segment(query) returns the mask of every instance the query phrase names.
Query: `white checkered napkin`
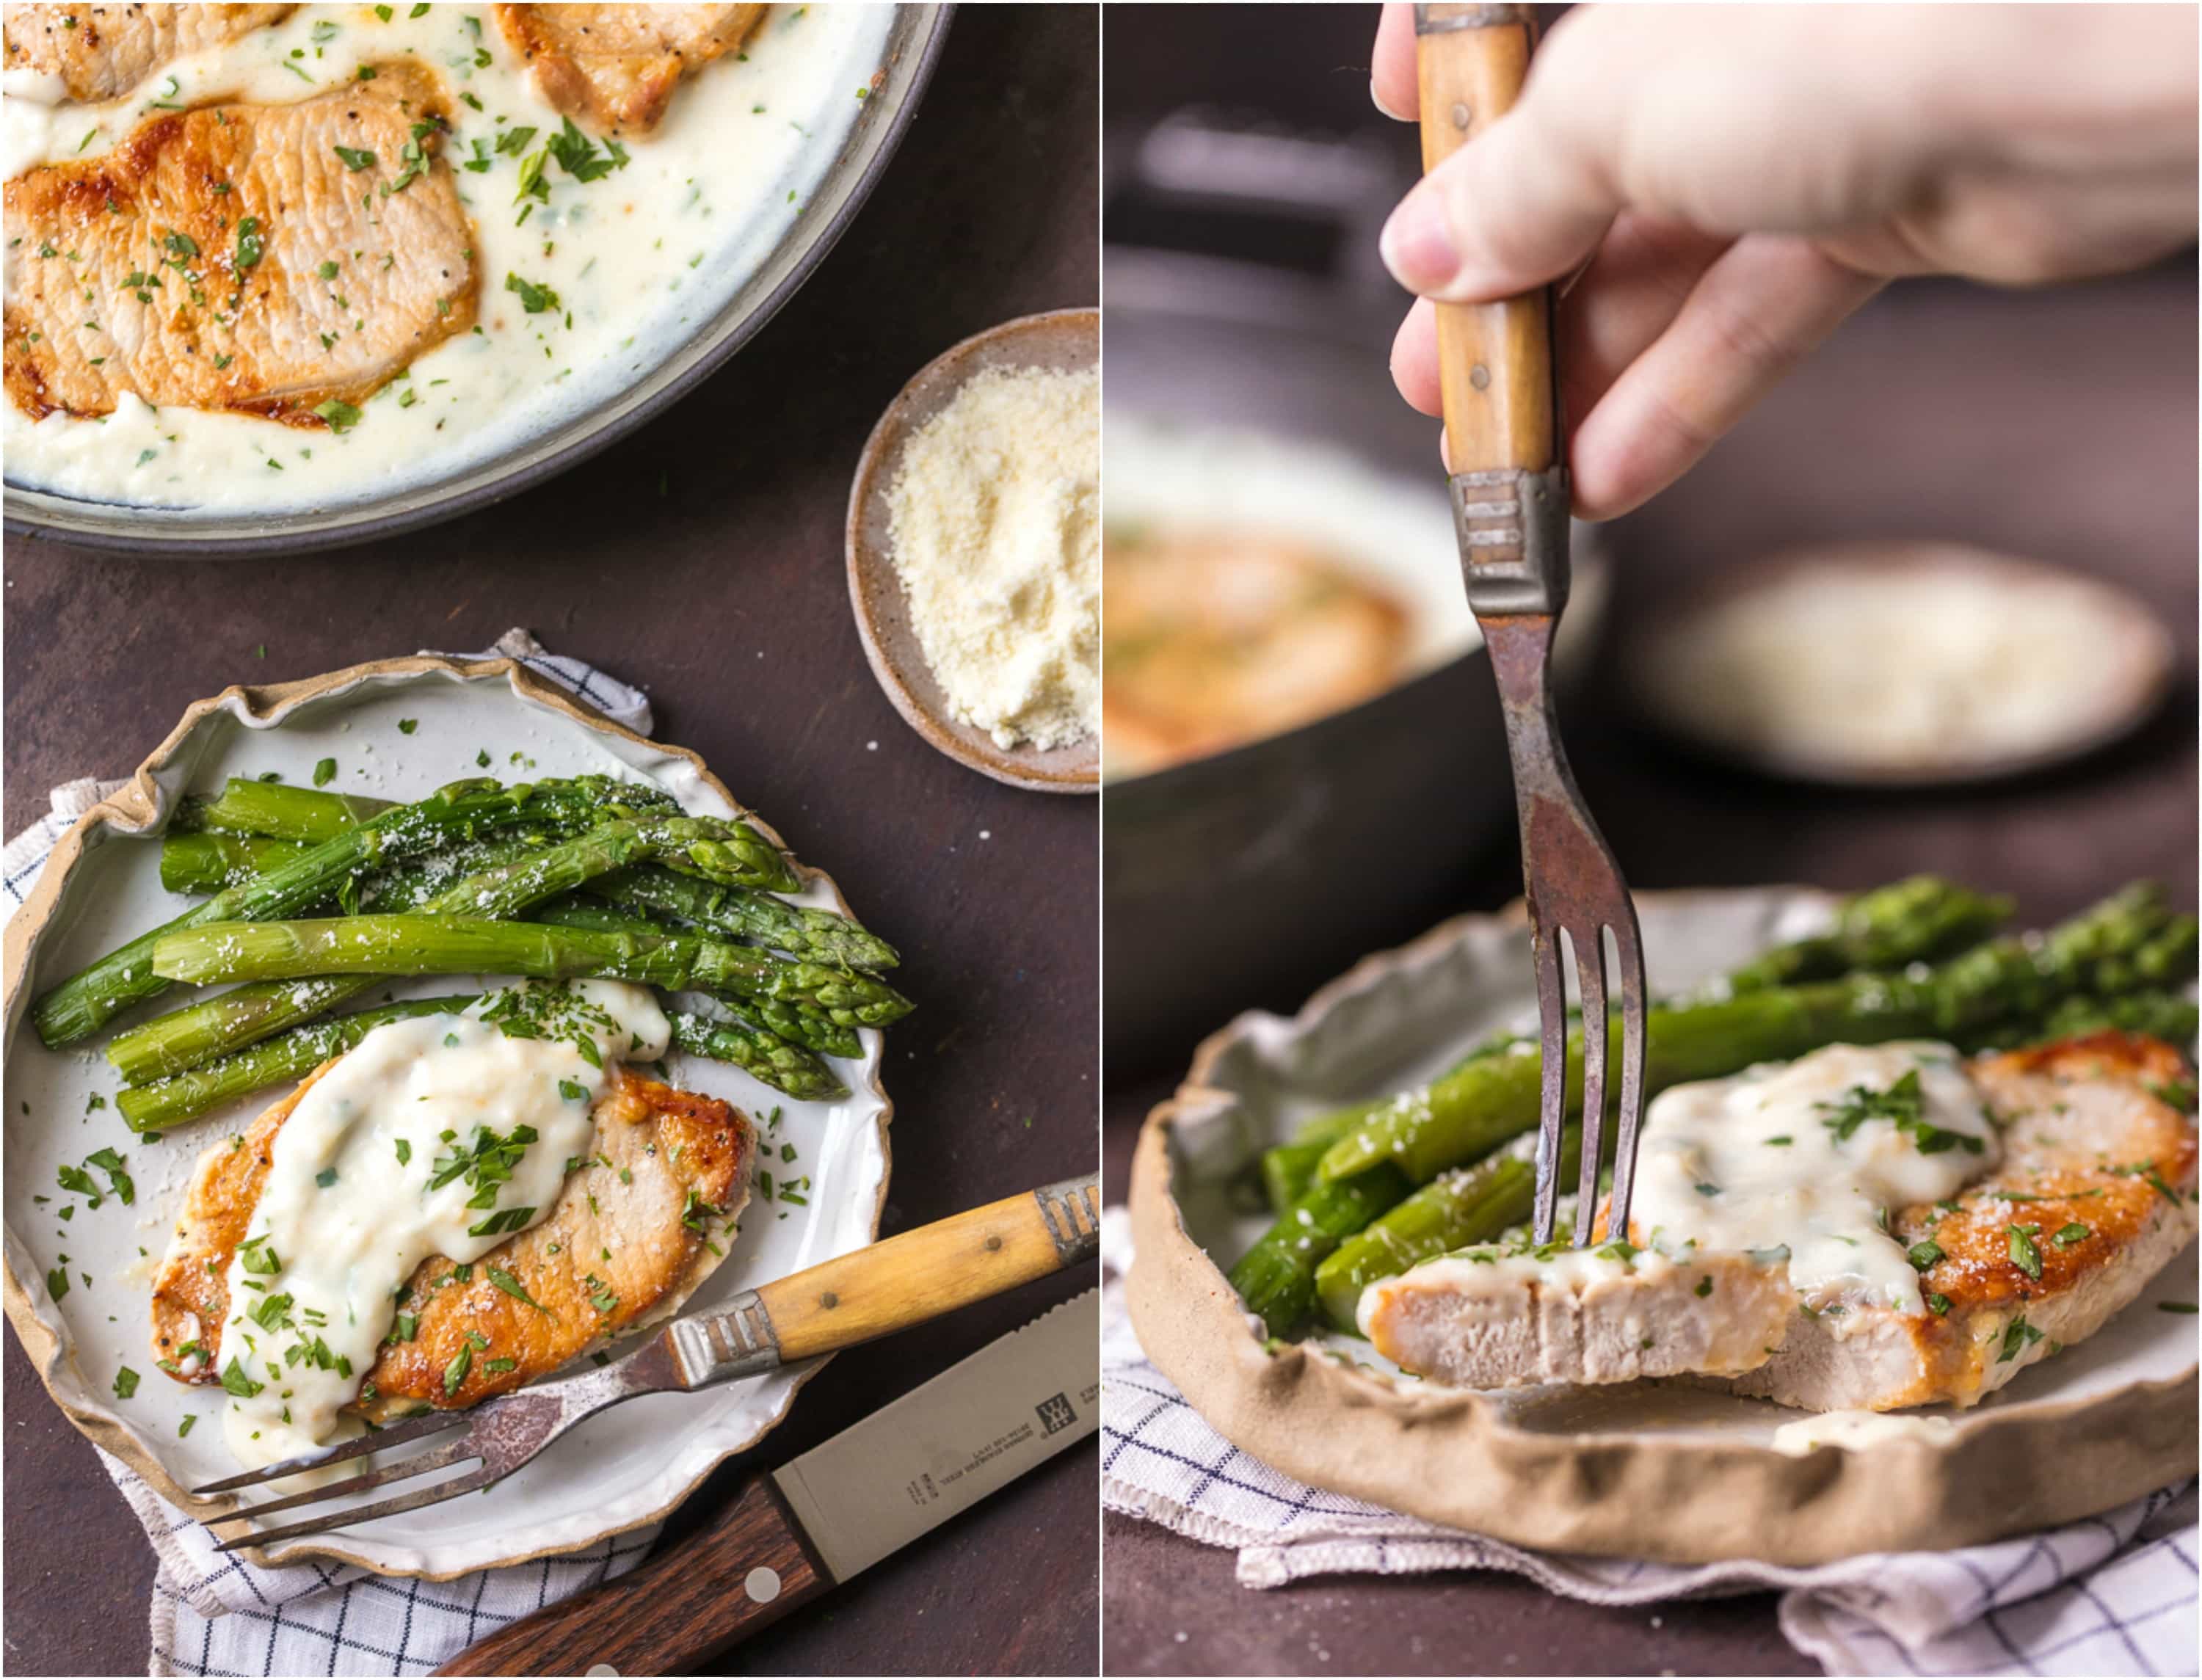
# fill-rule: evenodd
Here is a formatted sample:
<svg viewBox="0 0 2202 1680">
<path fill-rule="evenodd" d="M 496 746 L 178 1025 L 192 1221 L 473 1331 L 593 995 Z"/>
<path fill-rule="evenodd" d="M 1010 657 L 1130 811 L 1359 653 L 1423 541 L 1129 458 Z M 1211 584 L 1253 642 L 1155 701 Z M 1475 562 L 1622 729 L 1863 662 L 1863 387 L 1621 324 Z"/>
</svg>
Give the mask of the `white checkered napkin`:
<svg viewBox="0 0 2202 1680">
<path fill-rule="evenodd" d="M 160 1564 L 150 1610 L 152 1675 L 427 1674 L 468 1645 L 523 1615 L 634 1565 L 647 1552 L 657 1530 L 642 1528 L 572 1554 L 437 1583 L 379 1577 L 357 1568 L 321 1563 L 264 1570 L 215 1553 L 211 1534 L 112 1456 L 99 1457 L 153 1542 Z M 654 720 L 642 693 L 580 661 L 550 654 L 525 631 L 515 628 L 477 659 L 508 656 L 579 696 L 622 726 L 646 736 Z M 51 848 L 82 814 L 121 783 L 85 780 L 53 790 L 50 812 L 0 852 L 0 897 L 10 914 L 26 900 Z"/>
<path fill-rule="evenodd" d="M 1598 1604 L 1631 1606 L 1769 1589 L 1780 1590 L 1779 1624 L 1790 1642 L 1836 1675 L 2194 1675 L 2197 1671 L 2197 1486 L 2191 1481 L 2086 1522 L 2036 1536 L 1958 1552 L 1869 1555 L 1816 1568 L 1792 1569 L 1748 1562 L 1687 1567 L 1535 1552 L 1426 1522 L 1306 1485 L 1250 1457 L 1217 1435 L 1144 1355 L 1130 1323 L 1121 1278 L 1132 1254 L 1128 1216 L 1118 1207 L 1104 1216 L 1102 1500 L 1107 1508 L 1236 1552 L 1241 1584 L 1268 1589 L 1312 1575 L 1492 1568 L 1524 1575 L 1553 1592 Z"/>
</svg>

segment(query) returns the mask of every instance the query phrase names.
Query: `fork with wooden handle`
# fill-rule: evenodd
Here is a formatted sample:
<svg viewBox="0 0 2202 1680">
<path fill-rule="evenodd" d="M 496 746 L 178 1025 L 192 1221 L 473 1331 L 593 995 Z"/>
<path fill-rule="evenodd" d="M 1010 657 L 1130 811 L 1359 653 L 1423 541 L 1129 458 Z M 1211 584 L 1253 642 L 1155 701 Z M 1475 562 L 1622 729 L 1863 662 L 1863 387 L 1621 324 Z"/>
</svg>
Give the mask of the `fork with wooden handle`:
<svg viewBox="0 0 2202 1680">
<path fill-rule="evenodd" d="M 1542 1077 L 1534 1229 L 1539 1244 L 1552 1241 L 1566 1096 L 1566 992 L 1560 941 L 1564 933 L 1575 957 L 1585 1028 L 1581 1153 L 1575 1245 L 1590 1242 L 1604 1138 L 1610 1053 L 1604 944 L 1610 932 L 1616 946 L 1622 1020 L 1616 1164 L 1607 1230 L 1625 1233 L 1643 1095 L 1646 989 L 1637 917 L 1614 855 L 1589 816 L 1561 747 L 1547 668 L 1555 630 L 1569 595 L 1569 490 L 1554 362 L 1551 293 L 1539 292 L 1484 304 L 1439 304 L 1434 310 L 1450 484 L 1469 602 L 1481 628 L 1499 689 L 1516 789 L 1541 1024 Z M 1536 26 L 1528 4 L 1418 4 L 1415 9 L 1423 166 L 1430 171 L 1511 109 L 1527 77 Z"/>
<path fill-rule="evenodd" d="M 847 1347 L 927 1321 L 1092 1258 L 1098 1252 L 1098 1175 L 1089 1174 L 999 1200 L 883 1241 L 739 1294 L 723 1310 L 676 1318 L 632 1353 L 599 1370 L 523 1388 L 469 1410 L 424 1413 L 316 1455 L 293 1459 L 196 1488 L 197 1497 L 218 1496 L 309 1470 L 408 1447 L 457 1429 L 456 1437 L 352 1477 L 208 1519 L 210 1524 L 246 1522 L 473 1462 L 466 1473 L 371 1505 L 341 1509 L 272 1530 L 246 1530 L 223 1541 L 219 1551 L 263 1546 L 418 1509 L 495 1484 L 589 1417 L 639 1394 L 703 1388 Z"/>
</svg>

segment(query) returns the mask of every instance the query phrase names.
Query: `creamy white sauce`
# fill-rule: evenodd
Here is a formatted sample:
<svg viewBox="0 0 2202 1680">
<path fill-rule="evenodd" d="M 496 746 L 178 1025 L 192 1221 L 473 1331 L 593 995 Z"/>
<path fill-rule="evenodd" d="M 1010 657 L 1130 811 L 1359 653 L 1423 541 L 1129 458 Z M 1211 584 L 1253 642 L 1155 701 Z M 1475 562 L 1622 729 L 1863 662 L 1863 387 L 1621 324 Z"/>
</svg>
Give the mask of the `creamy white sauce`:
<svg viewBox="0 0 2202 1680">
<path fill-rule="evenodd" d="M 1790 1063 L 1757 1066 L 1734 1077 L 1676 1086 L 1660 1094 L 1647 1109 L 1640 1141 L 1632 1226 L 1663 1249 L 1693 1241 L 1700 1251 L 1787 1248 L 1790 1281 L 1812 1309 L 1861 1301 L 1915 1314 L 1925 1311 L 1916 1270 L 1905 1249 L 1882 1226 L 1888 1211 L 1948 1198 L 2000 1159 L 2000 1142 L 1981 1097 L 1951 1046 L 1928 1041 L 1869 1046 L 1832 1046 Z M 1916 1074 L 1918 1124 L 1908 1128 L 1884 1114 L 1869 1115 L 1839 1135 L 1854 1091 L 1888 1093 Z M 1922 1148 L 1921 1128 L 1956 1135 L 1957 1141 L 1931 1152 Z"/>
<path fill-rule="evenodd" d="M 480 1016 L 493 999 L 456 1017 L 430 1015 L 374 1029 L 306 1093 L 276 1135 L 266 1180 L 227 1281 L 231 1315 L 221 1329 L 219 1358 L 231 1397 L 224 1417 L 227 1443 L 240 1462 L 254 1468 L 305 1453 L 356 1430 L 339 1412 L 355 1400 L 395 1321 L 399 1293 L 421 1262 L 439 1254 L 463 1264 L 549 1217 L 564 1187 L 568 1163 L 594 1153 L 594 1112 L 620 1061 L 654 1061 L 667 1052 L 670 1025 L 648 989 L 616 981 L 582 981 L 555 1018 L 562 1036 L 514 1036 Z M 515 1153 L 500 1151 L 509 1179 L 460 1173 L 431 1187 L 466 1151 L 479 1153 L 480 1128 L 510 1142 L 523 1126 L 537 1135 Z M 533 998 L 556 999 L 558 988 L 533 988 Z M 598 1047 L 593 1059 L 578 1047 L 584 1035 Z"/>
<path fill-rule="evenodd" d="M 1854 1410 L 1838 1410 L 1781 1424 L 1775 1429 L 1771 1443 L 1775 1451 L 1802 1457 L 1824 1444 L 1850 1450 L 1863 1450 L 1881 1441 L 1901 1439 L 1939 1441 L 1954 1435 L 1955 1424 L 1949 1418 L 1921 1417 Z"/>
<path fill-rule="evenodd" d="M 476 233 L 480 325 L 427 353 L 364 406 L 363 418 L 342 436 L 246 416 L 150 407 L 131 398 L 104 420 L 52 415 L 38 422 L 0 400 L 0 439 L 9 482 L 92 499 L 232 515 L 326 507 L 440 480 L 605 403 L 647 372 L 711 315 L 785 234 L 862 108 L 858 93 L 878 67 L 893 11 L 886 5 L 774 6 L 740 57 L 721 58 L 685 83 L 652 135 L 622 138 L 631 162 L 589 183 L 549 165 L 550 197 L 520 223 L 515 196 L 522 158 L 561 127 L 484 5 L 437 3 L 417 20 L 400 3 L 386 23 L 369 5 L 303 5 L 282 24 L 175 62 L 123 100 L 99 107 L 51 103 L 42 79 L 9 74 L 0 105 L 6 174 L 105 151 L 160 109 L 231 99 L 278 104 L 313 97 L 353 80 L 359 65 L 413 59 L 445 79 L 453 126 L 444 148 Z M 505 285 L 508 274 L 556 291 L 562 308 L 530 315 Z M 522 126 L 539 131 L 527 147 L 499 155 L 498 137 Z M 470 171 L 478 141 L 490 167 Z"/>
</svg>

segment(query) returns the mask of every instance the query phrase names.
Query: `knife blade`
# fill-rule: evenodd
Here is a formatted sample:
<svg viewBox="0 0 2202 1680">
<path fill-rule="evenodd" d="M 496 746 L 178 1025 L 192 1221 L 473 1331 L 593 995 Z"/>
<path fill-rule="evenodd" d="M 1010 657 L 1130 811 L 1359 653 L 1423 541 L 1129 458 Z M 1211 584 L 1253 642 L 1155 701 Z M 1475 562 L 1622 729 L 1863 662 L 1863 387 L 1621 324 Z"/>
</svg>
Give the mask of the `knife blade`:
<svg viewBox="0 0 2202 1680">
<path fill-rule="evenodd" d="M 751 1480 L 710 1524 L 628 1573 L 539 1611 L 462 1652 L 438 1674 L 665 1674 L 696 1665 L 891 1554 L 1093 1433 L 1098 1413 L 1098 1291 L 1090 1289 L 986 1347 L 778 1470 Z"/>
</svg>

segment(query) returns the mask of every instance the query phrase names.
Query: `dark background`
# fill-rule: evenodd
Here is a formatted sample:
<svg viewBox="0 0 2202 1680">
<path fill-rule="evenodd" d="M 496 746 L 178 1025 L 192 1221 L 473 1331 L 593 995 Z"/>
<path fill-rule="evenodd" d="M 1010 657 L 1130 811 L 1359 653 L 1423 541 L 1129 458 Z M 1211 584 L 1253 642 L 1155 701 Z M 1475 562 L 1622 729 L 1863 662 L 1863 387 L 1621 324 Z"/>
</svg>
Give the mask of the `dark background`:
<svg viewBox="0 0 2202 1680">
<path fill-rule="evenodd" d="M 2158 877 L 2183 909 L 2196 899 L 2197 298 L 2192 254 L 2138 276 L 2025 293 L 1922 281 L 1885 292 L 1679 486 L 1604 532 L 1616 563 L 1607 656 L 1563 722 L 1582 790 L 1637 888 L 1798 881 L 1855 889 L 1927 869 L 2015 893 L 2028 923 L 2063 916 L 2136 875 Z M 2163 616 L 2179 647 L 2179 678 L 2158 718 L 2123 746 L 2067 769 L 1989 787 L 1872 796 L 1777 784 L 1704 767 L 1642 733 L 1608 675 L 1614 639 L 1646 610 L 1734 567 L 1795 543 L 1872 536 L 1947 538 L 2059 563 L 2123 583 Z M 1113 1514 L 1105 1519 L 1104 1659 L 1112 1673 L 1811 1673 L 1779 1635 L 1773 1595 L 1628 1610 L 1594 1609 L 1501 1574 L 1320 1580 L 1257 1594 L 1233 1583 L 1232 1554 Z M 1351 139 L 1408 176 L 1417 156 L 1413 132 L 1375 113 L 1367 90 L 1374 6 L 1111 6 L 1104 15 L 1108 130 L 1104 287 L 1113 299 L 1123 247 L 1165 248 L 1227 251 L 1333 280 L 1320 329 L 1366 340 L 1366 380 L 1388 390 L 1385 354 L 1406 298 L 1381 279 L 1366 246 L 1270 221 L 1238 227 L 1221 247 L 1215 222 L 1159 207 L 1133 179 L 1133 155 L 1145 125 L 1194 106 L 1206 123 Z M 1172 1054 L 1105 1068 L 1104 1154 L 1112 1198 L 1122 1200 L 1139 1121 L 1173 1088 L 1197 1041 L 1239 1006 L 1294 1011 L 1311 989 L 1362 952 L 1401 942 L 1450 912 L 1494 909 L 1521 893 L 1510 840 L 1494 856 L 1463 855 L 1456 880 L 1417 917 L 1344 933 L 1335 964 L 1304 974 L 1254 964 L 1244 994 L 1211 1019 L 1188 1020 Z M 1396 423 L 1339 437 L 1350 448 L 1438 483 L 1437 427 L 1401 408 Z M 1342 410 L 1334 386 L 1310 386 L 1306 413 Z M 1350 916 L 1344 888 L 1336 905 L 1294 907 L 1296 913 Z M 1357 224 L 1372 232 L 1389 203 L 1388 189 Z M 1263 391 L 1291 383 L 1269 367 Z"/>
<path fill-rule="evenodd" d="M 857 911 L 904 953 L 898 980 L 921 1007 L 890 1035 L 884 1080 L 897 1107 L 888 1233 L 1092 1167 L 1097 1004 L 1096 811 L 1092 800 L 1022 793 L 985 780 L 933 752 L 900 721 L 869 675 L 845 587 L 842 524 L 851 476 L 868 428 L 903 382 L 951 343 L 1010 316 L 1096 302 L 1096 14 L 1068 6 L 964 8 L 920 114 L 873 197 L 814 280 L 730 366 L 650 427 L 560 480 L 492 511 L 366 547 L 278 562 L 138 563 L 24 539 L 6 545 L 6 830 L 41 816 L 53 784 L 132 771 L 191 702 L 233 682 L 291 679 L 415 649 L 480 650 L 513 625 L 650 689 L 660 738 L 692 748 L 808 860 L 831 871 Z M 1097 1656 L 1095 1449 L 1089 1441 L 751 1642 L 733 1659 L 746 1671 L 792 1673 L 1092 1673 Z M 86 1444 L 46 1399 L 11 1335 L 6 1350 L 5 1666 L 15 1674 L 142 1674 L 154 1555 Z M 805 1390 L 784 1428 L 710 1479 L 690 1508 L 716 1508 L 739 1477 L 789 1459 L 1092 1281 L 1089 1273 L 1018 1292 L 927 1329 L 842 1355 Z"/>
</svg>

